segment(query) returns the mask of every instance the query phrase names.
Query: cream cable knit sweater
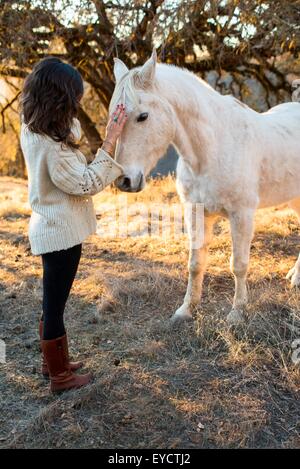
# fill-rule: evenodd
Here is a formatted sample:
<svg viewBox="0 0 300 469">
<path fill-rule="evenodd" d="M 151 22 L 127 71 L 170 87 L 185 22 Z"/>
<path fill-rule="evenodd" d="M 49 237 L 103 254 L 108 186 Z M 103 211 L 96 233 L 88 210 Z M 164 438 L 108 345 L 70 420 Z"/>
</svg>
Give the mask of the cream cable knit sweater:
<svg viewBox="0 0 300 469">
<path fill-rule="evenodd" d="M 115 162 L 107 153 L 99 149 L 94 160 L 91 164 L 87 164 L 85 156 L 79 151 L 66 148 L 48 137 L 33 133 L 28 129 L 26 125 L 22 123 L 21 132 L 21 146 L 25 159 L 28 172 L 29 188 L 29 200 L 32 210 L 32 214 L 29 226 L 29 236 L 32 252 L 35 255 L 67 249 L 83 242 L 88 236 L 96 232 L 96 219 L 91 196 L 101 191 L 118 177 L 123 174 L 122 167 Z M 80 125 L 78 120 L 74 118 L 74 124 L 72 131 L 76 139 L 80 137 Z"/>
</svg>

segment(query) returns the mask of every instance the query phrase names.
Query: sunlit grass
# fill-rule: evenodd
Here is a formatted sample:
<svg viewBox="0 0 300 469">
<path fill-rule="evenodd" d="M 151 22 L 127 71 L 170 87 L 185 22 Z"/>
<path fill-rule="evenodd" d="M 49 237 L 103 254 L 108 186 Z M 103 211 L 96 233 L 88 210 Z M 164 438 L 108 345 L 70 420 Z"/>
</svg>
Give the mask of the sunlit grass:
<svg viewBox="0 0 300 469">
<path fill-rule="evenodd" d="M 82 357 L 95 376 L 92 386 L 57 397 L 50 396 L 47 385 L 38 373 L 40 357 L 38 349 L 37 324 L 41 308 L 41 263 L 39 258 L 30 255 L 27 238 L 28 214 L 26 183 L 8 178 L 0 180 L 0 338 L 6 338 L 9 362 L 2 368 L 0 378 L 0 414 L 6 416 L 0 428 L 0 446 L 29 447 L 175 448 L 224 447 L 300 447 L 298 424 L 300 369 L 291 361 L 292 341 L 300 337 L 300 313 L 299 292 L 291 289 L 285 276 L 296 260 L 299 249 L 298 223 L 294 213 L 287 208 L 261 210 L 256 217 L 256 233 L 252 244 L 249 277 L 250 301 L 246 311 L 246 324 L 235 330 L 229 329 L 225 321 L 233 297 L 234 283 L 229 268 L 231 242 L 228 221 L 221 221 L 216 225 L 204 287 L 203 300 L 195 312 L 194 321 L 176 329 L 170 328 L 169 319 L 183 299 L 186 287 L 188 250 L 185 237 L 165 239 L 150 237 L 104 238 L 94 235 L 84 243 L 83 256 L 66 312 L 66 321 L 73 357 Z M 129 195 L 128 200 L 142 202 L 178 203 L 174 180 L 170 177 L 160 181 L 150 181 L 144 192 Z M 99 223 L 109 222 L 109 211 L 102 213 L 103 203 L 116 203 L 120 194 L 113 189 L 108 189 L 94 198 Z"/>
</svg>

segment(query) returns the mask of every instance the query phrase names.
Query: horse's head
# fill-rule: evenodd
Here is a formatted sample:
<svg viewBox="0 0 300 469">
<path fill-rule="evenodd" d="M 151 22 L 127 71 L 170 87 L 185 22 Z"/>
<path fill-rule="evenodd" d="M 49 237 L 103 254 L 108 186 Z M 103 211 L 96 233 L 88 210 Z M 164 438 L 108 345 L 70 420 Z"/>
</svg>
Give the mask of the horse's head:
<svg viewBox="0 0 300 469">
<path fill-rule="evenodd" d="M 175 125 L 172 109 L 168 102 L 159 94 L 159 84 L 156 75 L 156 67 L 157 57 L 154 49 L 151 57 L 142 67 L 129 70 L 121 60 L 115 59 L 114 73 L 116 80 L 116 85 L 110 105 L 110 114 L 114 110 L 117 104 L 122 103 L 127 107 L 128 118 L 117 146 L 116 159 L 124 168 L 124 175 L 115 182 L 120 191 L 137 192 L 144 188 L 146 177 L 157 162 L 165 153 L 173 138 Z"/>
</svg>

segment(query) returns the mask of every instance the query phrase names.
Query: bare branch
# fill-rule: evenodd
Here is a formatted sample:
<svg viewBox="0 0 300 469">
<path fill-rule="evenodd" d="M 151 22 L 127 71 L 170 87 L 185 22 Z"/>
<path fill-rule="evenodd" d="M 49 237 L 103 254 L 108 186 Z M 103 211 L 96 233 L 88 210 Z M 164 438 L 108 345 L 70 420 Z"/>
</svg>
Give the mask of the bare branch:
<svg viewBox="0 0 300 469">
<path fill-rule="evenodd" d="M 18 91 L 16 95 L 8 102 L 7 103 L 6 105 L 2 107 L 1 111 L 2 125 L 2 129 L 3 133 L 6 133 L 5 120 L 5 112 L 15 103 L 18 98 L 20 94 L 20 91 Z"/>
</svg>

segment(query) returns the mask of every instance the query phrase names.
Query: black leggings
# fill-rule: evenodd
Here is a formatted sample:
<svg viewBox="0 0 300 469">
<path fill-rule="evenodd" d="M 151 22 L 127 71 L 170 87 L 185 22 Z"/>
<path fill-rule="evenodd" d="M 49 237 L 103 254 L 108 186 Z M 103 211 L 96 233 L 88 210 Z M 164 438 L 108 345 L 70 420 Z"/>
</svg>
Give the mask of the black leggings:
<svg viewBox="0 0 300 469">
<path fill-rule="evenodd" d="M 42 255 L 43 271 L 43 312 L 42 319 L 44 322 L 44 331 L 43 340 L 51 340 L 63 336 L 65 332 L 63 317 L 66 303 L 77 271 L 81 255 L 82 246 L 81 244 L 65 250 L 48 253 Z"/>
</svg>

